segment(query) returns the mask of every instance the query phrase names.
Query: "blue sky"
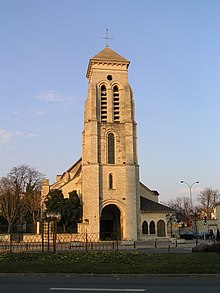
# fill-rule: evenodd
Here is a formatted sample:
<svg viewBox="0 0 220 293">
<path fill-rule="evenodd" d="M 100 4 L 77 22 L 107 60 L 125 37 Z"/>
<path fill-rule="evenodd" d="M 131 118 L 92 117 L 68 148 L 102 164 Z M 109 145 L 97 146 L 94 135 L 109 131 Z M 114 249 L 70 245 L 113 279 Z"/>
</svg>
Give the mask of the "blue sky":
<svg viewBox="0 0 220 293">
<path fill-rule="evenodd" d="M 164 202 L 175 197 L 190 195 L 187 185 L 179 184 L 182 179 L 190 184 L 197 181 L 201 183 L 193 186 L 193 199 L 202 190 L 207 187 L 220 190 L 220 138 L 219 134 L 220 114 L 220 0 L 145 0 L 141 1 L 125 0 L 94 1 L 86 0 L 77 1 L 71 0 L 0 0 L 0 156 L 0 176 L 4 176 L 15 166 L 26 164 L 36 168 L 53 182 L 57 174 L 61 174 L 81 156 L 81 135 L 83 128 L 83 113 L 87 90 L 87 80 L 85 76 L 89 59 L 105 47 L 105 29 L 109 28 L 109 36 L 114 38 L 108 42 L 111 48 L 131 61 L 129 69 L 129 80 L 135 95 L 136 115 L 138 126 L 138 141 L 140 172 L 141 181 L 150 188 L 158 190 L 160 194 L 160 201 Z"/>
</svg>

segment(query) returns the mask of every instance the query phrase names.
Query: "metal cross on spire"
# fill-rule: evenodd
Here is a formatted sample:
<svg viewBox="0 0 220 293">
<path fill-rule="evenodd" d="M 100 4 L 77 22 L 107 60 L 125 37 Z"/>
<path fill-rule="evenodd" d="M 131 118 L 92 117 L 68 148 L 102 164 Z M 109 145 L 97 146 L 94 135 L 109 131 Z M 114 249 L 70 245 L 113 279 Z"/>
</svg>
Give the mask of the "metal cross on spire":
<svg viewBox="0 0 220 293">
<path fill-rule="evenodd" d="M 102 38 L 106 40 L 106 47 L 109 47 L 108 43 L 108 39 L 109 40 L 114 38 L 110 38 L 108 34 L 108 29 L 106 29 L 106 37 L 104 37 Z"/>
</svg>

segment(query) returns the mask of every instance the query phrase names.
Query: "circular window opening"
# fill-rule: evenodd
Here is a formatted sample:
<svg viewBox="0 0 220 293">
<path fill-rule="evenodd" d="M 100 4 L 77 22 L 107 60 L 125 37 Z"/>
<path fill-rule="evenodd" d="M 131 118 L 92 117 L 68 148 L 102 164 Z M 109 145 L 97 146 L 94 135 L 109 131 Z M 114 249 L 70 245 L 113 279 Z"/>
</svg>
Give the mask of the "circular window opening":
<svg viewBox="0 0 220 293">
<path fill-rule="evenodd" d="M 112 75 L 108 75 L 107 78 L 109 81 L 112 80 Z"/>
</svg>

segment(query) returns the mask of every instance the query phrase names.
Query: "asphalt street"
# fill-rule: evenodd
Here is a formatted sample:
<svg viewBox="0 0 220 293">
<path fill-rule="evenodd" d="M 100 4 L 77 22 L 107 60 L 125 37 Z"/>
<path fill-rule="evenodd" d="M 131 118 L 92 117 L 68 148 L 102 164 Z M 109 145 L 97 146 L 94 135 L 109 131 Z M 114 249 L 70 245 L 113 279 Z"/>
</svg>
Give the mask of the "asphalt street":
<svg viewBox="0 0 220 293">
<path fill-rule="evenodd" d="M 220 278 L 212 276 L 212 277 L 199 276 L 195 277 L 189 276 L 178 276 L 174 277 L 168 276 L 152 276 L 116 275 L 101 276 L 93 275 L 86 276 L 80 275 L 69 276 L 53 275 L 41 275 L 10 275 L 0 276 L 0 293 L 55 293 L 78 292 L 90 293 L 91 292 L 136 292 L 159 293 L 176 293 L 185 292 L 190 293 L 194 292 L 207 293 L 211 292 L 214 293 L 220 292 Z"/>
</svg>

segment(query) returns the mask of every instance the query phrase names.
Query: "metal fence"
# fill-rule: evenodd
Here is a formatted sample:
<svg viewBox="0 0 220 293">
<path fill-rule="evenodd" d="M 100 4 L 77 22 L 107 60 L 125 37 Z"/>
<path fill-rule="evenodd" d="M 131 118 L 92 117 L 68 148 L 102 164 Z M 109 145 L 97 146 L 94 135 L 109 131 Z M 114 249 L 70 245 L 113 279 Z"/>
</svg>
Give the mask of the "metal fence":
<svg viewBox="0 0 220 293">
<path fill-rule="evenodd" d="M 109 240 L 101 241 L 98 234 L 86 234 L 88 233 L 80 234 L 57 234 L 53 232 L 48 233 L 47 237 L 43 234 L 28 234 L 18 233 L 4 234 L 0 234 L 0 252 L 6 251 L 15 252 L 27 251 L 44 252 L 72 251 L 83 251 L 87 252 L 91 251 L 112 250 L 118 250 L 119 244 L 118 240 Z"/>
</svg>

